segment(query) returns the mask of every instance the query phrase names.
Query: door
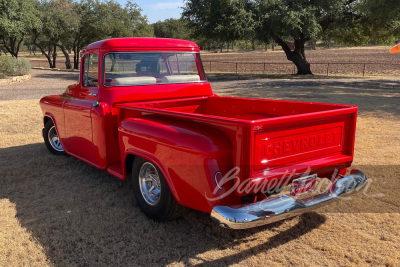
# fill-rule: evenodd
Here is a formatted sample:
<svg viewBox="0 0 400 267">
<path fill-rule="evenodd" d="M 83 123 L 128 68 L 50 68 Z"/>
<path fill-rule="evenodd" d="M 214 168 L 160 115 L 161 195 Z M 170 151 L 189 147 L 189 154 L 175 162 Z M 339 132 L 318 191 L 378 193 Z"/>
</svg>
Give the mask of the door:
<svg viewBox="0 0 400 267">
<path fill-rule="evenodd" d="M 66 137 L 64 142 L 67 152 L 81 159 L 94 164 L 94 157 L 92 131 L 92 125 L 91 112 L 93 108 L 93 104 L 97 101 L 98 87 L 98 77 L 99 73 L 98 68 L 98 53 L 93 53 L 91 54 L 86 54 L 82 59 L 80 85 L 73 90 L 69 99 L 65 101 L 64 106 L 65 128 Z"/>
</svg>

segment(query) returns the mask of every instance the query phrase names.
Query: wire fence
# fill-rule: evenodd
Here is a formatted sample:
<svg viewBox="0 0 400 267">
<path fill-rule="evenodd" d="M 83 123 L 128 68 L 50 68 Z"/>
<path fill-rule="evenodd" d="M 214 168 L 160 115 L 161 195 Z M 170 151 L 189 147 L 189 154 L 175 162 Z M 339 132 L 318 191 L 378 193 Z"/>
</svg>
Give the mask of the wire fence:
<svg viewBox="0 0 400 267">
<path fill-rule="evenodd" d="M 311 70 L 314 74 L 332 76 L 370 76 L 400 76 L 400 63 L 384 63 L 362 62 L 310 62 Z M 203 61 L 204 70 L 208 73 L 226 73 L 249 74 L 295 74 L 297 70 L 296 66 L 292 63 L 288 62 L 268 62 L 216 61 Z M 30 60 L 31 66 L 36 67 L 49 68 L 48 60 Z M 56 61 L 56 68 L 65 69 L 65 61 Z"/>
<path fill-rule="evenodd" d="M 394 63 L 382 63 L 360 62 L 310 62 L 311 70 L 314 74 L 333 76 L 346 75 L 367 76 L 398 76 L 400 72 L 400 64 Z M 298 71 L 296 67 L 293 63 L 287 62 L 283 63 L 281 62 L 249 62 L 215 61 L 203 61 L 203 65 L 206 72 L 211 73 L 224 73 L 263 74 L 294 74 Z"/>
</svg>

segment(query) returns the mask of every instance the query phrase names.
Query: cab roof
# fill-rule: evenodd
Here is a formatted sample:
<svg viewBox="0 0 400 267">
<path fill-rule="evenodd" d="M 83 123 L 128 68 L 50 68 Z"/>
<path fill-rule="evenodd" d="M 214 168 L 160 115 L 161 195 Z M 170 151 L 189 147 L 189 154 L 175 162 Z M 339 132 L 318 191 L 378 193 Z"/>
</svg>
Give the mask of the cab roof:
<svg viewBox="0 0 400 267">
<path fill-rule="evenodd" d="M 101 50 L 109 50 L 121 48 L 122 49 L 145 50 L 155 49 L 164 50 L 176 50 L 195 51 L 199 51 L 199 47 L 193 42 L 185 40 L 164 38 L 147 38 L 132 37 L 128 38 L 116 38 L 103 40 L 92 43 L 87 46 L 86 50 L 100 49 Z"/>
</svg>

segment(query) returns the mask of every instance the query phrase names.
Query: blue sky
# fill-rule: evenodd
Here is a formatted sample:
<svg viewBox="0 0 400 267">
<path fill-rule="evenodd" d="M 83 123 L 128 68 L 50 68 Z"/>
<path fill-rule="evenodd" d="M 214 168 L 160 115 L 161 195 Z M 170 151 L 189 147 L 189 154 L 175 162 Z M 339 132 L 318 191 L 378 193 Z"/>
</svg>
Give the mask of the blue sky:
<svg viewBox="0 0 400 267">
<path fill-rule="evenodd" d="M 135 0 L 131 1 L 138 4 L 143 11 L 142 12 L 143 15 L 147 15 L 149 22 L 152 23 L 169 18 L 179 18 L 181 15 L 181 11 L 182 11 L 180 7 L 184 5 L 182 0 Z M 126 0 L 115 0 L 123 5 L 128 1 Z"/>
</svg>

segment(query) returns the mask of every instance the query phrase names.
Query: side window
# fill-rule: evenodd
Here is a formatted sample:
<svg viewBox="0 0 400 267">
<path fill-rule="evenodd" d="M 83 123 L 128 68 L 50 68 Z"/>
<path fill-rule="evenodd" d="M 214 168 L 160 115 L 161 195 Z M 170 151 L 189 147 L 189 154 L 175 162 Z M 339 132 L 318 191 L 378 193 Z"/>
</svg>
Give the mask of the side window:
<svg viewBox="0 0 400 267">
<path fill-rule="evenodd" d="M 87 87 L 97 87 L 98 85 L 98 54 L 89 54 L 84 57 L 84 64 L 83 78 L 84 86 Z"/>
</svg>

